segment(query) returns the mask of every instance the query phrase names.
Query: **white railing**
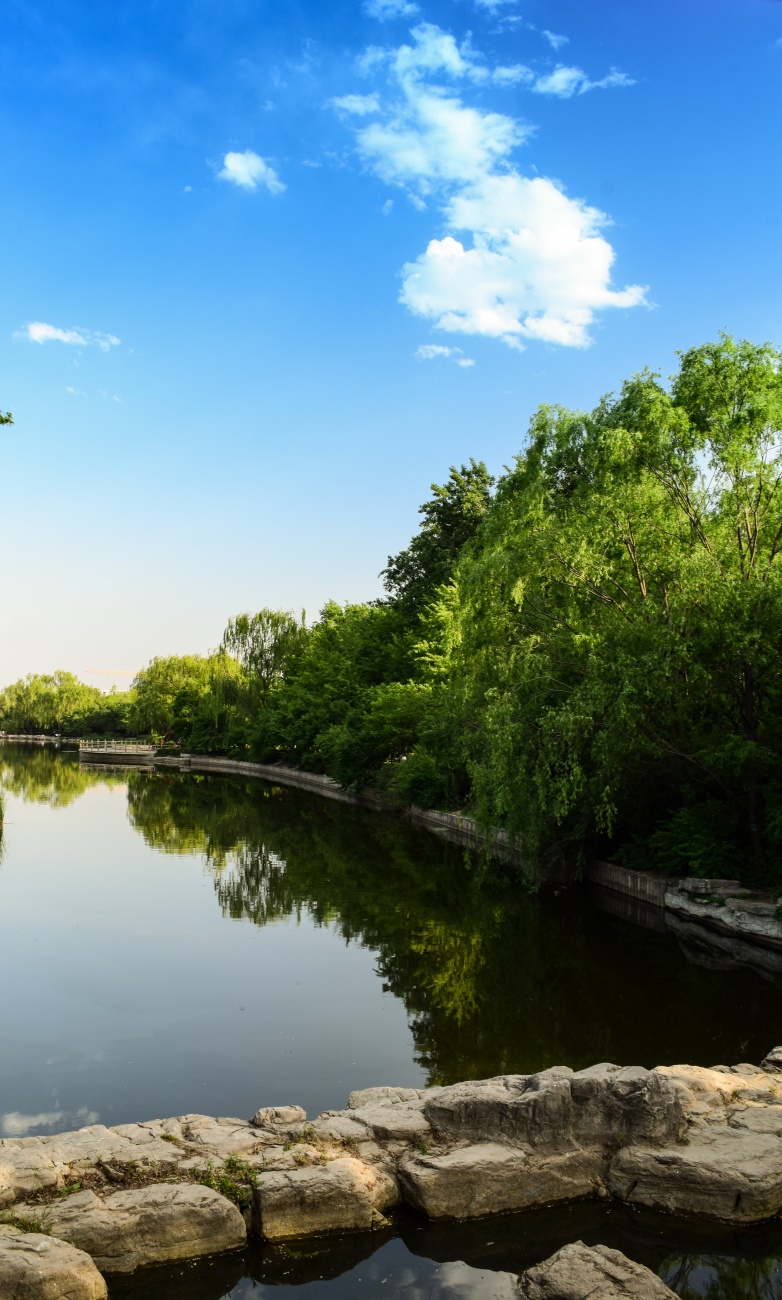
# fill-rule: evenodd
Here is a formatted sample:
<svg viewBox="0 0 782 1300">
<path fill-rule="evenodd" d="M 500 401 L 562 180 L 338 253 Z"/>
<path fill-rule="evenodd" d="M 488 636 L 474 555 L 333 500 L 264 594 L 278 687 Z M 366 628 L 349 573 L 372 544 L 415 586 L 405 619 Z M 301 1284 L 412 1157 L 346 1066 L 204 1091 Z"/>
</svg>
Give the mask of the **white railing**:
<svg viewBox="0 0 782 1300">
<path fill-rule="evenodd" d="M 100 738 L 96 739 L 79 739 L 79 750 L 87 750 L 95 752 L 116 753 L 143 753 L 154 754 L 157 748 L 153 743 L 136 741 L 135 739 L 126 739 L 114 740 Z"/>
</svg>

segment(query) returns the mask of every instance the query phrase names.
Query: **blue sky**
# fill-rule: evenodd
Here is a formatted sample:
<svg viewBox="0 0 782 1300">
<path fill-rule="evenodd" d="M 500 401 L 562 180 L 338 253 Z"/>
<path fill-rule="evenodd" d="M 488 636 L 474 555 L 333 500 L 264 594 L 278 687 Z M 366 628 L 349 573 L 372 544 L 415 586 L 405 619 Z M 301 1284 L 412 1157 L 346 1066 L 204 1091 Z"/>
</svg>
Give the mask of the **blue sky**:
<svg viewBox="0 0 782 1300">
<path fill-rule="evenodd" d="M 376 596 L 382 564 L 412 535 L 429 483 L 472 454 L 497 471 L 522 447 L 530 415 L 542 401 L 589 407 L 644 364 L 671 373 L 676 350 L 714 338 L 718 330 L 782 344 L 780 121 L 782 5 L 779 0 L 661 0 L 654 5 L 566 0 L 299 0 L 119 0 L 115 3 L 7 0 L 2 30 L 0 404 L 16 418 L 3 435 L 5 554 L 0 584 L 5 630 L 0 647 L 0 684 L 27 672 L 67 668 L 100 685 L 122 684 L 153 655 L 213 648 L 229 615 L 266 604 L 315 612 L 325 602 Z"/>
</svg>

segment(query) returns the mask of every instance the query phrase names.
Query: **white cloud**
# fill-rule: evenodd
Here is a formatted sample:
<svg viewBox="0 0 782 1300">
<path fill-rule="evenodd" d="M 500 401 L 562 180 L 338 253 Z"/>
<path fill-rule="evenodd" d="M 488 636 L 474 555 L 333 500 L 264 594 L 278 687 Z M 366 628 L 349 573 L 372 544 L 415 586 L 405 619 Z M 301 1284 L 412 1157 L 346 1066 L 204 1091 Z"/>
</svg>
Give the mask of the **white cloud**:
<svg viewBox="0 0 782 1300">
<path fill-rule="evenodd" d="M 87 393 L 83 390 L 78 389 L 72 386 L 68 386 L 66 390 L 68 394 L 78 397 L 87 397 Z"/>
<path fill-rule="evenodd" d="M 332 106 L 342 111 L 355 115 L 362 116 L 377 112 L 380 107 L 378 94 L 363 95 L 357 94 L 348 94 L 331 100 Z"/>
<path fill-rule="evenodd" d="M 554 33 L 544 28 L 541 33 L 543 37 L 547 40 L 554 50 L 557 51 L 564 45 L 570 42 L 567 36 Z"/>
<path fill-rule="evenodd" d="M 491 12 L 495 12 L 506 5 L 517 3 L 517 0 L 474 0 L 478 8 L 489 10 Z"/>
<path fill-rule="evenodd" d="M 381 210 L 383 216 L 389 216 L 393 208 L 394 204 L 394 200 L 389 198 L 383 203 Z"/>
<path fill-rule="evenodd" d="M 219 178 L 253 191 L 264 185 L 272 195 L 282 193 L 285 187 L 274 168 L 255 152 L 251 150 L 240 152 L 229 152 L 225 154 L 222 168 L 217 174 Z"/>
<path fill-rule="evenodd" d="M 367 0 L 365 8 L 368 15 L 381 21 L 385 21 L 414 16 L 419 12 L 419 5 L 411 0 Z"/>
<path fill-rule="evenodd" d="M 597 81 L 592 81 L 580 68 L 562 65 L 558 65 L 551 73 L 537 77 L 531 84 L 531 89 L 536 93 L 554 95 L 561 98 L 571 98 L 575 93 L 582 94 L 592 90 L 631 86 L 635 84 L 634 80 L 621 71 L 614 69 L 605 77 Z"/>
<path fill-rule="evenodd" d="M 47 342 L 56 341 L 72 346 L 82 347 L 97 346 L 105 352 L 120 344 L 121 340 L 112 334 L 78 328 L 62 329 L 43 322 L 32 322 L 16 333 L 15 337 L 23 338 L 41 345 Z"/>
<path fill-rule="evenodd" d="M 589 343 L 588 329 L 598 309 L 636 306 L 644 300 L 644 290 L 638 285 L 618 291 L 610 288 L 610 273 L 615 254 L 600 232 L 607 219 L 597 210 L 567 196 L 550 180 L 510 174 L 487 176 L 454 196 L 446 207 L 446 225 L 473 237 L 470 248 L 451 235 L 431 241 L 424 254 L 403 268 L 402 301 L 415 313 L 430 319 L 439 329 L 498 338 L 514 347 L 531 338 L 575 347 Z"/>
<path fill-rule="evenodd" d="M 472 368 L 475 364 L 475 360 L 464 356 L 461 348 L 434 344 L 423 344 L 418 347 L 415 354 L 416 358 L 420 360 L 449 360 L 454 362 L 462 368 Z"/>
<path fill-rule="evenodd" d="M 491 79 L 495 84 L 502 85 L 515 84 L 521 82 L 529 83 L 535 80 L 535 74 L 525 65 L 517 64 L 508 66 L 499 66 L 493 69 L 490 75 Z"/>
<path fill-rule="evenodd" d="M 476 51 L 433 25 L 422 23 L 412 30 L 412 41 L 395 49 L 375 50 L 363 69 L 386 75 L 387 88 L 371 121 L 356 126 L 356 147 L 365 164 L 386 183 L 400 187 L 419 210 L 432 202 L 441 212 L 444 229 L 417 258 L 403 266 L 400 300 L 413 313 L 427 319 L 440 331 L 496 338 L 517 349 L 532 339 L 568 346 L 585 346 L 591 341 L 589 331 L 598 311 L 644 303 L 646 291 L 638 284 L 616 289 L 610 280 L 615 254 L 604 234 L 609 218 L 582 200 L 571 198 L 551 178 L 523 176 L 513 165 L 511 155 L 532 130 L 512 117 L 465 103 L 464 92 L 451 83 L 527 82 L 532 90 L 565 98 L 602 86 L 631 84 L 628 77 L 615 71 L 601 82 L 592 82 L 580 69 L 561 67 L 542 77 L 523 67 L 489 69 Z M 431 344 L 418 349 L 419 358 L 452 357 L 454 351 Z"/>
<path fill-rule="evenodd" d="M 29 1115 L 18 1112 L 8 1112 L 0 1116 L 0 1129 L 5 1137 L 14 1138 L 23 1137 L 35 1129 L 46 1128 L 53 1128 L 63 1117 L 63 1112 L 59 1111 Z"/>
</svg>

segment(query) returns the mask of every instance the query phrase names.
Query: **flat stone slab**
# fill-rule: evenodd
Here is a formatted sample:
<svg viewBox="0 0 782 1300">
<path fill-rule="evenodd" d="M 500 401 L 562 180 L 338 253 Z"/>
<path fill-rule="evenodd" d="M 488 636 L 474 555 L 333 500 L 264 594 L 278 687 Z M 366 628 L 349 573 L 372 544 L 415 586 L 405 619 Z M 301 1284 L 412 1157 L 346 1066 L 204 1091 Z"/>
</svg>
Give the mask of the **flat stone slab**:
<svg viewBox="0 0 782 1300">
<path fill-rule="evenodd" d="M 399 1165 L 400 1184 L 405 1200 L 431 1218 L 470 1218 L 573 1200 L 594 1194 L 601 1184 L 602 1159 L 595 1152 L 576 1150 L 554 1155 L 542 1161 L 522 1150 L 493 1143 L 481 1143 L 458 1148 L 442 1155 L 408 1155 Z"/>
<path fill-rule="evenodd" d="M 198 1185 L 165 1183 L 116 1192 L 102 1199 L 91 1191 L 80 1192 L 46 1206 L 46 1222 L 52 1233 L 91 1255 L 101 1273 L 125 1274 L 147 1265 L 189 1259 L 242 1247 L 246 1242 L 246 1227 L 242 1214 L 234 1204 L 212 1189 Z M 40 1206 L 22 1207 L 28 1215 L 42 1211 Z"/>
<path fill-rule="evenodd" d="M 384 1224 L 383 1211 L 398 1203 L 399 1195 L 395 1181 L 384 1171 L 347 1156 L 319 1165 L 263 1176 L 254 1192 L 254 1227 L 265 1239 L 276 1240 L 334 1232 L 365 1231 Z"/>
<path fill-rule="evenodd" d="M 91 1257 L 72 1245 L 49 1235 L 40 1233 L 25 1233 L 6 1225 L 0 1225 L 0 1295 L 6 1300 L 106 1300 L 108 1293 L 106 1283 Z"/>
<path fill-rule="evenodd" d="M 588 1247 L 581 1240 L 563 1247 L 547 1260 L 527 1271 L 520 1279 L 521 1295 L 528 1300 L 671 1300 L 676 1295 L 651 1270 L 632 1261 L 619 1251 L 602 1245 Z"/>
</svg>

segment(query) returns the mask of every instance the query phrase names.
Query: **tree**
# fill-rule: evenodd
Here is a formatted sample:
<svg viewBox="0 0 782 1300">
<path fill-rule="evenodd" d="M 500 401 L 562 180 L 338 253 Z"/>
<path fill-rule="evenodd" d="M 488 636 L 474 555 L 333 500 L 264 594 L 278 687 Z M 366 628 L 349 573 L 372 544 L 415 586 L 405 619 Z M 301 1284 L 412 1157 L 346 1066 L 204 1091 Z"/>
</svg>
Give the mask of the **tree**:
<svg viewBox="0 0 782 1300">
<path fill-rule="evenodd" d="M 435 597 L 438 589 L 450 580 L 464 546 L 475 534 L 489 506 L 494 480 L 483 463 L 471 459 L 469 465 L 462 465 L 459 470 L 452 466 L 448 481 L 443 485 L 431 484 L 432 498 L 419 508 L 423 521 L 419 531 L 406 548 L 388 560 L 387 566 L 381 575 L 391 601 L 415 622 Z"/>
<path fill-rule="evenodd" d="M 648 371 L 636 376 L 588 415 L 544 406 L 533 418 L 529 446 L 502 481 L 476 544 L 462 556 L 452 629 L 451 685 L 460 695 L 475 795 L 484 818 L 524 832 L 526 853 L 619 849 L 627 854 L 639 843 L 644 857 L 671 871 L 769 878 L 780 871 L 782 759 L 782 357 L 773 348 L 722 339 L 684 353 L 669 391 Z"/>
<path fill-rule="evenodd" d="M 301 651 L 307 636 L 303 610 L 300 621 L 290 612 L 265 608 L 253 615 L 242 614 L 230 619 L 221 643 L 225 652 L 237 659 L 247 674 L 253 693 L 264 701 L 271 690 L 282 682 L 286 671 Z"/>
</svg>

